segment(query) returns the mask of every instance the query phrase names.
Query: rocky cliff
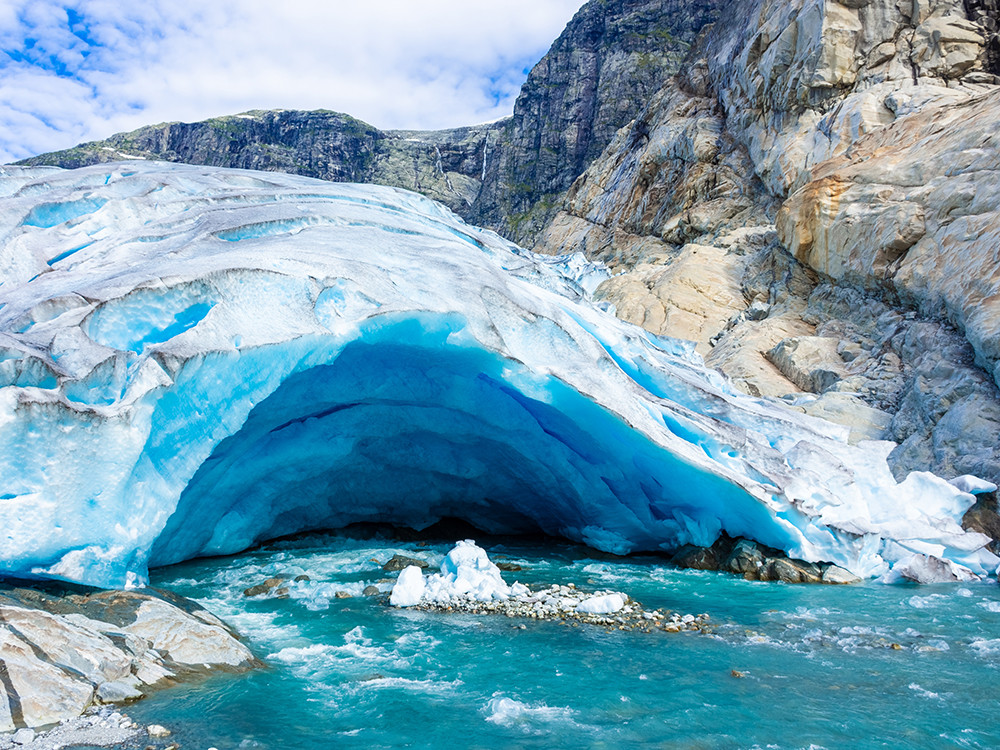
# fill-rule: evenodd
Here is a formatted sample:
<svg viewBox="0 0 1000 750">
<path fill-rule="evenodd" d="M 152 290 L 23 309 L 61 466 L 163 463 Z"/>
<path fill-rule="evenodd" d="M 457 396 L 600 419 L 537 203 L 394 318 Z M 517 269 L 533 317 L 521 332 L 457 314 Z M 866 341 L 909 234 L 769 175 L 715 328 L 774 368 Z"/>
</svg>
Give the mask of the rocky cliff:
<svg viewBox="0 0 1000 750">
<path fill-rule="evenodd" d="M 495 145 L 504 127 L 504 122 L 442 131 L 383 131 L 347 115 L 326 111 L 268 111 L 260 110 L 194 123 L 166 123 L 112 136 L 105 141 L 86 143 L 69 150 L 42 155 L 23 162 L 30 165 L 55 165 L 69 168 L 135 158 L 292 173 L 331 181 L 385 184 L 417 191 L 445 204 L 467 218 L 481 188 L 485 157 Z"/>
<path fill-rule="evenodd" d="M 516 101 L 513 117 L 505 125 L 503 137 L 504 148 L 493 151 L 487 165 L 485 185 L 472 215 L 473 220 L 523 244 L 531 244 L 555 213 L 563 195 L 578 175 L 598 156 L 620 127 L 629 122 L 676 71 L 699 31 L 717 16 L 726 3 L 716 0 L 595 0 L 584 5 L 541 61 L 533 68 Z"/>
<path fill-rule="evenodd" d="M 994 4 L 951 0 L 797 0 L 790 2 L 743 0 L 704 35 L 685 63 L 683 75 L 670 81 L 578 180 L 538 246 L 547 251 L 580 250 L 605 260 L 620 272 L 598 292 L 616 305 L 620 315 L 656 332 L 695 340 L 710 363 L 731 374 L 748 392 L 787 398 L 791 406 L 850 424 L 858 437 L 888 437 L 902 443 L 893 455 L 896 472 L 930 467 L 946 475 L 967 472 L 1000 478 L 997 326 L 1000 277 L 997 248 L 1000 152 L 991 132 L 1000 110 L 996 60 L 998 11 Z"/>
</svg>

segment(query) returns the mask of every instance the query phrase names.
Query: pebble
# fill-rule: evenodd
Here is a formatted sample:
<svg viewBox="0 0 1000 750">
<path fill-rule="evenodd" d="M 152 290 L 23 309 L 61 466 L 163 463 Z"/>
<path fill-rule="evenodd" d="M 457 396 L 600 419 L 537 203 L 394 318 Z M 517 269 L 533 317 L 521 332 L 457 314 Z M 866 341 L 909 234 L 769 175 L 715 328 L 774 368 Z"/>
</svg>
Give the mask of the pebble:
<svg viewBox="0 0 1000 750">
<path fill-rule="evenodd" d="M 139 734 L 139 727 L 128 717 L 105 706 L 88 708 L 83 715 L 65 720 L 50 729 L 36 731 L 31 729 L 23 728 L 8 734 L 0 733 L 0 750 L 21 750 L 21 748 L 37 748 L 41 750 L 69 747 L 98 747 L 123 746 Z"/>
</svg>

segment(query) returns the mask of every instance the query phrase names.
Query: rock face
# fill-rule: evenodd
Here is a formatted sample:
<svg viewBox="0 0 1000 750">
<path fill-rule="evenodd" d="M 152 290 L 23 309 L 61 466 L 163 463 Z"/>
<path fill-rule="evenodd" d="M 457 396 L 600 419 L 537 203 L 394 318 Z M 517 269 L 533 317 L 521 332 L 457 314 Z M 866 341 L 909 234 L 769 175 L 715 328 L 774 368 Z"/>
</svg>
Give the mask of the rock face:
<svg viewBox="0 0 1000 750">
<path fill-rule="evenodd" d="M 998 10 L 992 2 L 866 0 L 859 2 L 742 0 L 700 39 L 682 69 L 575 183 L 535 249 L 557 252 L 581 250 L 610 264 L 618 274 L 597 291 L 625 318 L 660 334 L 691 338 L 708 359 L 750 393 L 786 397 L 791 406 L 847 424 L 856 439 L 884 437 L 901 442 L 891 459 L 897 474 L 923 466 L 947 475 L 969 472 L 1000 479 L 998 375 L 1000 266 L 996 259 L 999 149 L 991 134 L 1000 110 L 996 73 Z"/>
<path fill-rule="evenodd" d="M 141 698 L 153 688 L 215 669 L 242 671 L 259 665 L 254 656 L 220 620 L 196 605 L 177 596 L 151 590 L 90 593 L 51 593 L 2 585 L 0 595 L 0 731 L 43 726 L 76 716 L 92 705 L 123 702 Z"/>
<path fill-rule="evenodd" d="M 555 212 L 565 191 L 609 142 L 617 130 L 636 116 L 669 76 L 675 73 L 698 32 L 727 5 L 717 0 L 602 0 L 585 4 L 529 75 L 517 99 L 512 119 L 504 125 L 503 148 L 492 152 L 488 162 L 484 187 L 471 218 L 475 223 L 488 227 L 521 244 L 530 245 Z"/>
<path fill-rule="evenodd" d="M 156 159 L 194 164 L 286 172 L 328 180 L 371 183 L 411 189 L 446 204 L 462 217 L 529 245 L 551 217 L 568 186 L 603 149 L 617 130 L 631 120 L 680 64 L 700 29 L 717 16 L 723 0 L 592 0 L 579 11 L 545 57 L 534 67 L 516 103 L 513 117 L 490 124 L 439 131 L 383 131 L 347 115 L 325 111 L 255 111 L 193 123 L 166 123 L 26 160 L 20 164 L 75 167 L 130 158 Z"/>
<path fill-rule="evenodd" d="M 53 165 L 69 168 L 128 159 L 146 159 L 291 173 L 337 182 L 375 183 L 410 189 L 444 203 L 461 215 L 468 215 L 480 191 L 487 153 L 496 147 L 505 125 L 501 123 L 440 131 L 383 131 L 347 115 L 320 110 L 308 111 L 255 111 L 193 123 L 167 123 L 113 136 L 106 141 L 82 144 L 76 148 L 28 159 L 24 163 L 34 165 Z"/>
</svg>

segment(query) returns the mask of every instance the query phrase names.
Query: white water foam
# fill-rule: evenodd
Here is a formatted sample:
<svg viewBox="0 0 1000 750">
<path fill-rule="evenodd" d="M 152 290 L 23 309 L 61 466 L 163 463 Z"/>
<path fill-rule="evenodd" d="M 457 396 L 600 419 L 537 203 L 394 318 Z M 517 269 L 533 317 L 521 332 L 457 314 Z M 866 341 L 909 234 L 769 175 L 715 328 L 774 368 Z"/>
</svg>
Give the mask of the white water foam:
<svg viewBox="0 0 1000 750">
<path fill-rule="evenodd" d="M 526 731 L 545 731 L 545 727 L 540 725 L 549 725 L 555 723 L 565 723 L 579 726 L 574 719 L 577 712 L 567 707 L 554 707 L 543 704 L 528 704 L 497 693 L 488 702 L 482 711 L 487 714 L 486 721 L 505 727 L 520 727 Z"/>
</svg>

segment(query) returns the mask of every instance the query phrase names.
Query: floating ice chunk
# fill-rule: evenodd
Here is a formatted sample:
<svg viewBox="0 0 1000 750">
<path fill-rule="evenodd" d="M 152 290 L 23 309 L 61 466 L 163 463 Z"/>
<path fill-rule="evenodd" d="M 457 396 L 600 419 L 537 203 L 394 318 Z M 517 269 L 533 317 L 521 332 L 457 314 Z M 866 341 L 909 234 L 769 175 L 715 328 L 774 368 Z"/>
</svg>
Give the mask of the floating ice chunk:
<svg viewBox="0 0 1000 750">
<path fill-rule="evenodd" d="M 498 567 L 490 561 L 486 551 L 479 547 L 472 540 L 459 541 L 446 556 L 442 564 L 440 573 L 429 576 L 427 580 L 426 596 L 429 601 L 445 602 L 458 597 L 480 601 L 507 600 L 511 594 L 511 589 L 505 582 Z"/>
<path fill-rule="evenodd" d="M 415 565 L 411 565 L 401 571 L 390 596 L 390 604 L 397 607 L 411 607 L 419 604 L 424 595 L 425 589 L 424 577 L 421 568 Z"/>
<path fill-rule="evenodd" d="M 612 593 L 607 595 L 591 597 L 580 602 L 576 607 L 576 611 L 580 613 L 591 614 L 613 614 L 619 611 L 625 606 L 626 600 L 625 594 L 617 593 Z"/>
</svg>

